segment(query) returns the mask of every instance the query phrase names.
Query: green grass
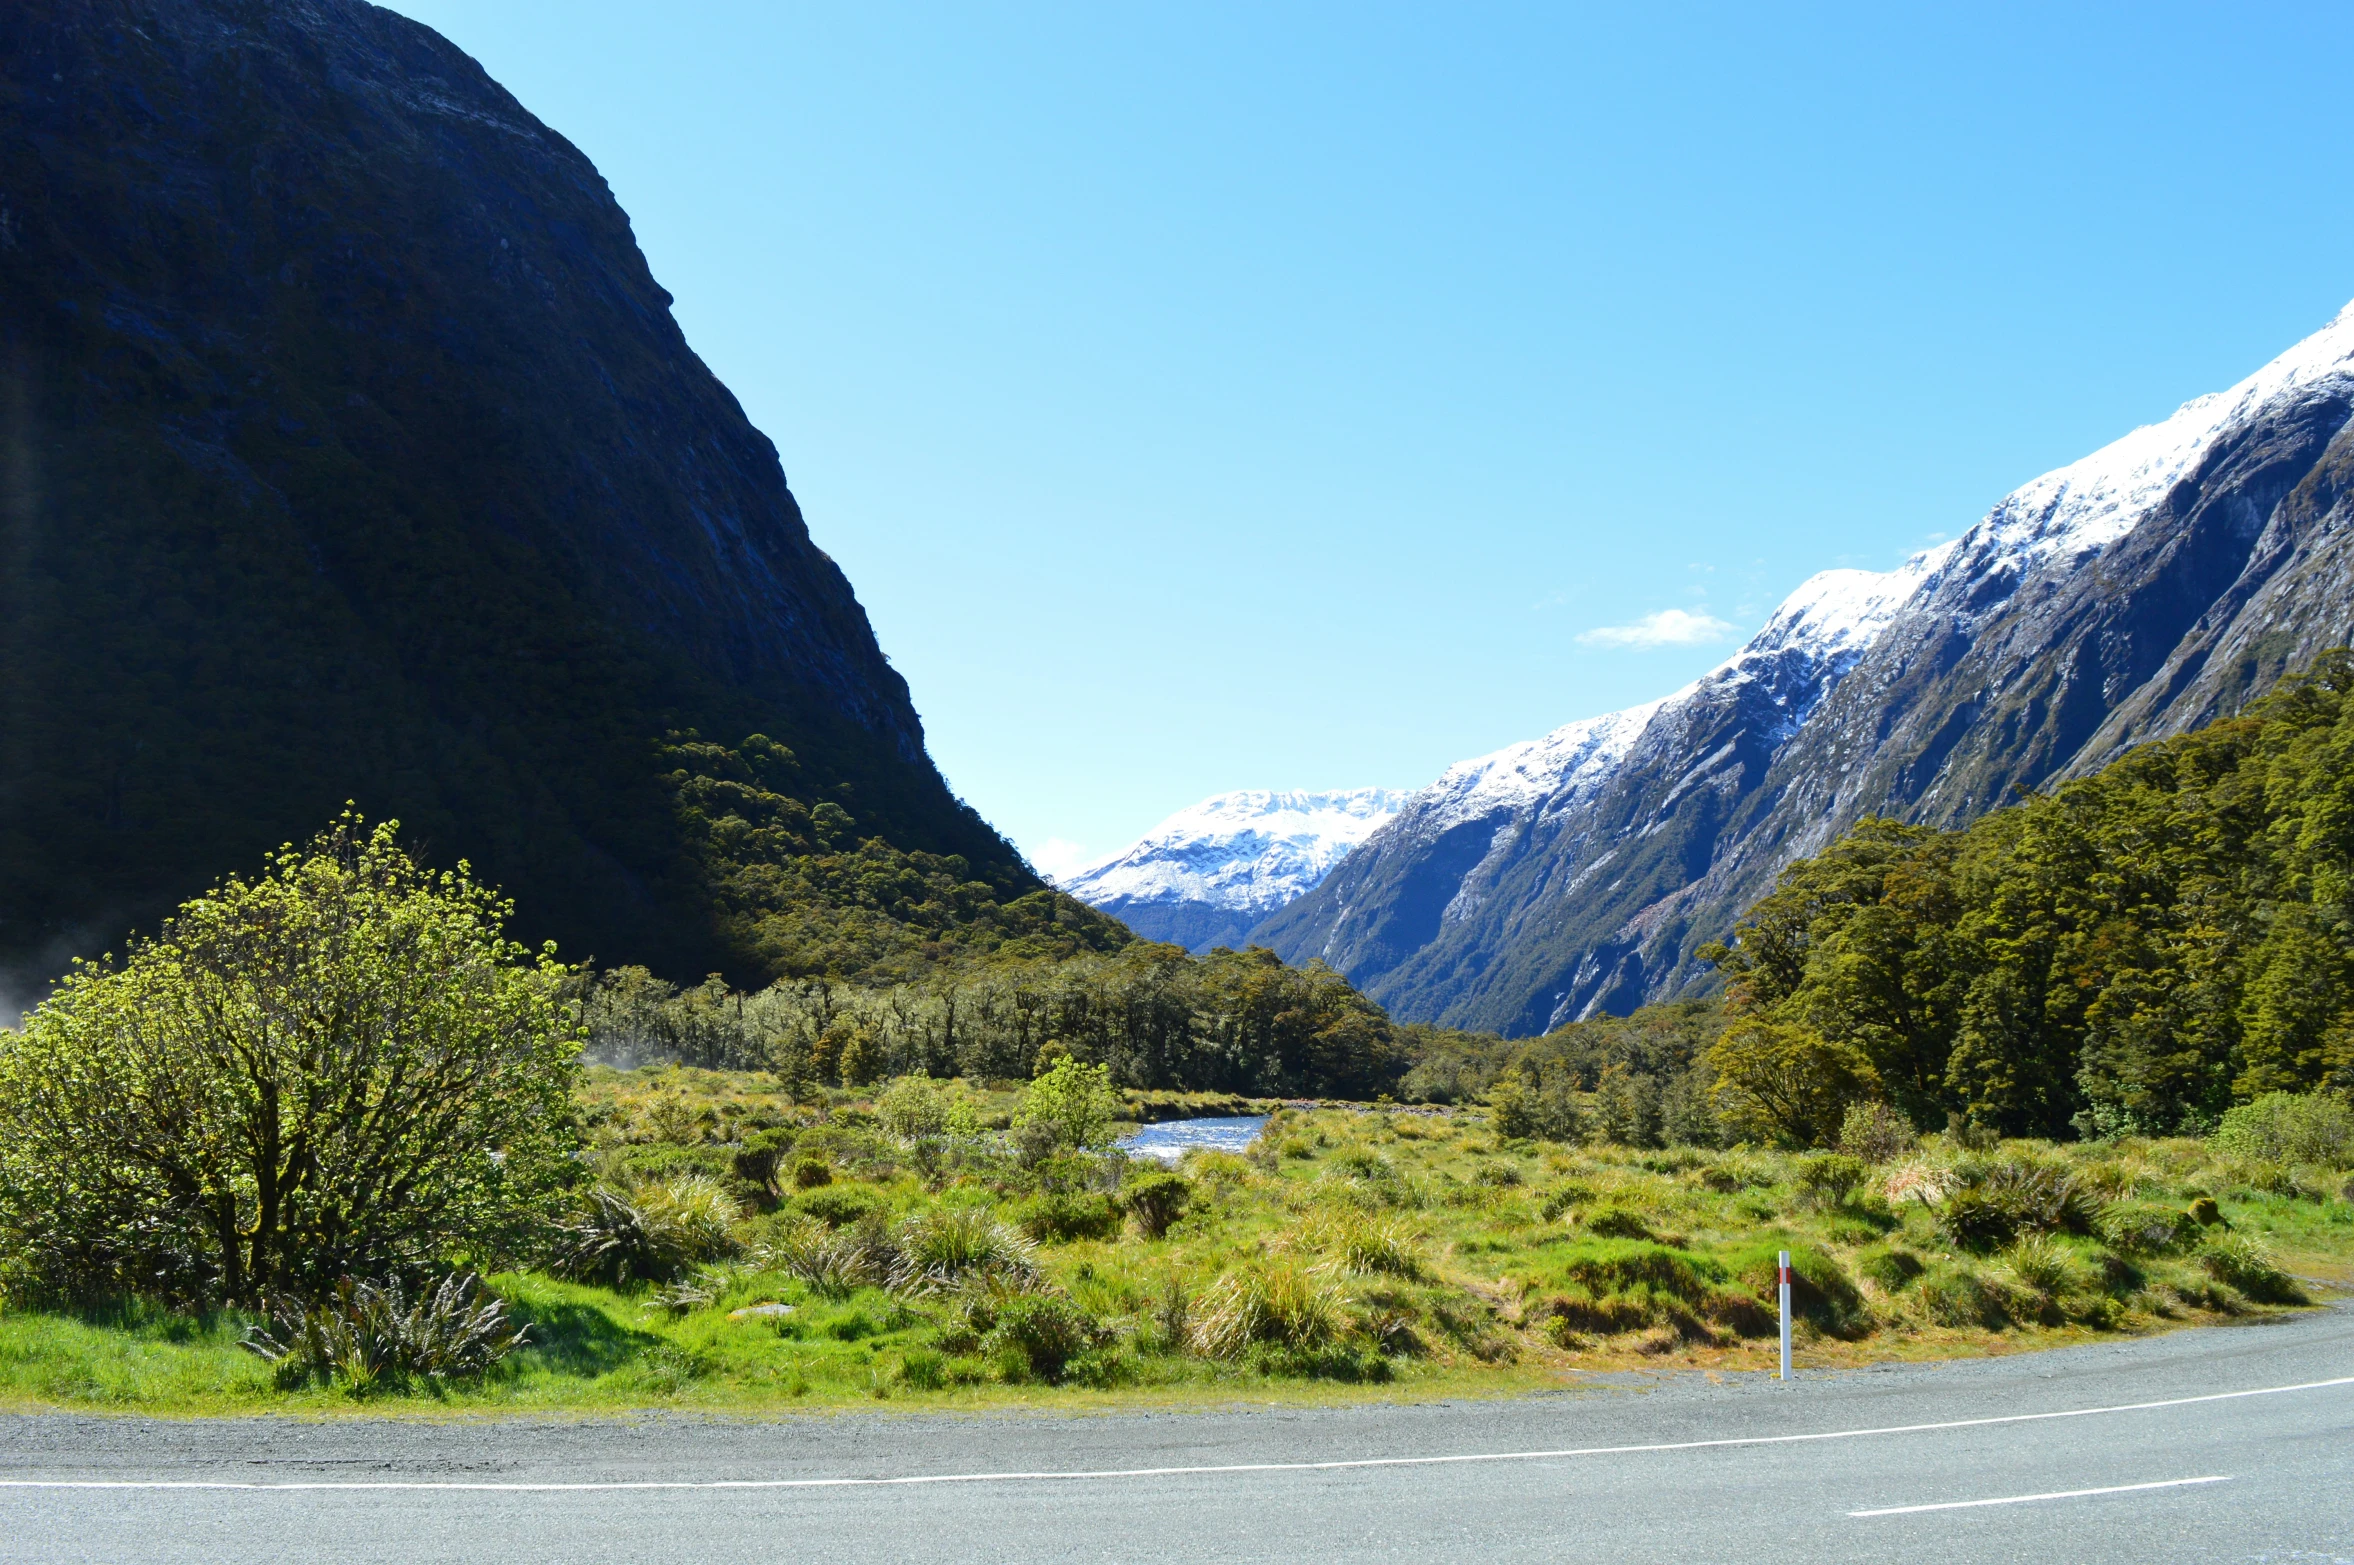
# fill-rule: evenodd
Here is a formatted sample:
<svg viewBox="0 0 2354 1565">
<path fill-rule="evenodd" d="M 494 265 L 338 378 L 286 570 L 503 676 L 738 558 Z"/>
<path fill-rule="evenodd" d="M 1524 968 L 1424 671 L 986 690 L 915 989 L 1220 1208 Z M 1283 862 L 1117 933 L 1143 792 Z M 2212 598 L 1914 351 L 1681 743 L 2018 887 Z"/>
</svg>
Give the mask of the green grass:
<svg viewBox="0 0 2354 1565">
<path fill-rule="evenodd" d="M 2062 1147 L 2022 1142 L 1973 1153 L 1932 1138 L 1910 1166 L 1881 1165 L 1844 1204 L 1804 1195 L 1799 1159 L 1768 1152 L 1499 1143 L 1481 1115 L 1333 1109 L 1279 1114 L 1252 1155 L 1189 1155 L 1190 1208 L 1161 1238 L 1040 1220 L 1047 1207 L 1103 1197 L 1039 1191 L 1039 1181 L 1085 1176 L 1083 1162 L 1027 1174 L 1006 1157 L 969 1149 L 923 1167 L 844 1100 L 818 1137 L 834 1181 L 771 1203 L 735 1177 L 746 1254 L 703 1271 L 692 1307 L 518 1271 L 489 1279 L 530 1329 L 529 1344 L 477 1383 L 397 1387 L 360 1398 L 317 1384 L 288 1389 L 236 1343 L 243 1321 L 154 1311 L 0 1314 L 0 1402 L 154 1412 L 615 1410 L 659 1406 L 740 1412 L 891 1403 L 947 1407 L 1501 1393 L 1558 1383 L 1573 1370 L 1643 1364 L 1758 1370 L 1771 1361 L 1774 1252 L 1796 1253 L 1802 1363 L 2000 1351 L 2277 1310 L 2303 1291 L 2289 1275 L 2346 1281 L 2354 1254 L 2354 1214 L 2338 1172 L 2236 1162 L 2193 1140 Z M 958 1293 L 817 1290 L 765 1250 L 823 1207 L 839 1235 L 886 1233 L 928 1209 L 982 1208 L 1010 1227 L 1028 1220 L 1038 1281 L 980 1308 Z M 599 1073 L 589 1087 L 604 1176 L 694 1168 L 729 1179 L 733 1141 L 763 1121 L 793 1126 L 812 1117 L 762 1078 L 679 1072 Z M 1932 1190 L 2020 1161 L 2047 1166 L 2096 1194 L 2089 1231 L 2032 1232 L 1974 1251 L 1956 1246 L 1931 1203 L 1886 1193 L 1926 1177 Z M 2226 1225 L 2206 1230 L 2180 1216 L 2200 1196 L 2214 1198 Z M 730 1315 L 766 1303 L 792 1306 L 785 1315 Z"/>
</svg>

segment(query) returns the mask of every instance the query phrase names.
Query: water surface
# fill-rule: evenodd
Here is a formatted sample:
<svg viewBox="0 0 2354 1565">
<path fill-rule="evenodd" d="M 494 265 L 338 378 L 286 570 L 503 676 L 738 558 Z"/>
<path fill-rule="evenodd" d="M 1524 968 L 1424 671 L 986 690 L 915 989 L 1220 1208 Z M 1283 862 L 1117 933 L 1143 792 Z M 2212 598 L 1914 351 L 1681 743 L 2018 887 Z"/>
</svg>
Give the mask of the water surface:
<svg viewBox="0 0 2354 1565">
<path fill-rule="evenodd" d="M 1255 1139 L 1266 1122 L 1267 1115 L 1198 1118 L 1145 1125 L 1119 1143 L 1122 1148 L 1136 1155 L 1151 1156 L 1173 1164 L 1189 1149 L 1197 1148 L 1241 1152 Z"/>
</svg>

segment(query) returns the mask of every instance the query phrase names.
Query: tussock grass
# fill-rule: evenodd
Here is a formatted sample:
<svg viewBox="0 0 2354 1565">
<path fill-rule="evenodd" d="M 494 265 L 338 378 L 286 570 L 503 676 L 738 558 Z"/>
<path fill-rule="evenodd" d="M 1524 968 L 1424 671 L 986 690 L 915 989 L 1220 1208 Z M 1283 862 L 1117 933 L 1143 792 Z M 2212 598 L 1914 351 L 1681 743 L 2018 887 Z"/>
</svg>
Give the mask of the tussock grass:
<svg viewBox="0 0 2354 1565">
<path fill-rule="evenodd" d="M 2306 1294 L 2296 1277 L 2346 1275 L 2354 1231 L 2343 1174 L 2181 1140 L 1960 1148 L 1941 1136 L 1861 1138 L 1888 1159 L 1501 1142 L 1479 1114 L 1280 1109 L 1252 1155 L 1193 1151 L 1173 1169 L 1080 1156 L 1024 1161 L 977 1145 L 915 1152 L 847 1093 L 794 1105 L 757 1077 L 675 1070 L 591 1073 L 595 1182 L 632 1215 L 607 1213 L 593 1254 L 619 1261 L 489 1277 L 526 1339 L 477 1381 L 377 1391 L 371 1409 L 767 1408 L 898 1400 L 963 1407 L 999 1400 L 1328 1395 L 1368 1383 L 1411 1394 L 1544 1385 L 1571 1368 L 1651 1361 L 1760 1369 L 1771 1359 L 1775 1252 L 1793 1250 L 1802 1355 L 1956 1352 L 2290 1307 Z M 349 1393 L 324 1383 L 285 1389 L 236 1340 L 253 1322 L 132 1307 L 82 1314 L 0 1311 L 0 1401 L 174 1412 L 347 1407 Z M 984 1122 L 1012 1096 L 974 1086 Z"/>
</svg>

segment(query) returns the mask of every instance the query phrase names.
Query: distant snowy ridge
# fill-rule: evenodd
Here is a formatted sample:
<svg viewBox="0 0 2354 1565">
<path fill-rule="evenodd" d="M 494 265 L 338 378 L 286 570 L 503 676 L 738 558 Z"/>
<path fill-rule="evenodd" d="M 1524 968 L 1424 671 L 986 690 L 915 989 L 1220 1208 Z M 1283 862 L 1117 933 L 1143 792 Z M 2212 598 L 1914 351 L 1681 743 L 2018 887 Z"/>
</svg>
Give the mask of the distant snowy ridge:
<svg viewBox="0 0 2354 1565">
<path fill-rule="evenodd" d="M 1407 796 L 1401 790 L 1361 789 L 1335 792 L 1244 790 L 1217 795 L 1168 817 L 1131 846 L 1062 880 L 1060 888 L 1083 901 L 1190 901 L 1233 910 L 1264 913 L 1297 897 L 1318 882 L 1348 851 L 1392 817 Z"/>
<path fill-rule="evenodd" d="M 1524 1032 L 1682 992 L 1708 980 L 1690 952 L 1721 934 L 1791 858 L 1814 852 L 1867 812 L 1952 825 L 2097 764 L 2126 747 L 2232 711 L 2319 649 L 2354 639 L 2354 490 L 2334 479 L 2324 451 L 2354 450 L 2354 303 L 2246 379 L 2014 489 L 1964 532 L 1889 571 L 1829 570 L 1800 583 L 1749 641 L 1717 668 L 1662 700 L 1589 719 L 1446 769 L 1319 884 L 1250 933 L 1291 961 L 1322 957 L 1404 1018 Z"/>
</svg>

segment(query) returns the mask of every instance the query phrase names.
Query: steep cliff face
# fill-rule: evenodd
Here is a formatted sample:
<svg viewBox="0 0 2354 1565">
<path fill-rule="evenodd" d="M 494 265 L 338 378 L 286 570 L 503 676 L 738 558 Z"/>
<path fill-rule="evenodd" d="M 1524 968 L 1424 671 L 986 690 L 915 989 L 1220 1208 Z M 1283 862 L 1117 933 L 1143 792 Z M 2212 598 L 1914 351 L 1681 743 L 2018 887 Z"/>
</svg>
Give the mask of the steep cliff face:
<svg viewBox="0 0 2354 1565">
<path fill-rule="evenodd" d="M 2354 639 L 2349 480 L 2354 468 L 2354 307 L 2244 382 L 2015 491 L 1965 535 L 1887 575 L 1832 571 L 1805 584 L 1741 654 L 1665 703 L 1572 728 L 1641 725 L 1601 766 L 1546 770 L 1469 821 L 1447 778 L 1427 789 L 1317 889 L 1255 932 L 1291 960 L 1321 954 L 1401 1015 L 1522 1033 L 1703 988 L 1711 978 L 1692 950 L 1723 935 L 1791 859 L 1818 850 L 1866 813 L 1955 826 L 2014 796 L 2096 768 L 2131 744 L 2184 731 L 2231 711 L 2325 648 Z"/>
<path fill-rule="evenodd" d="M 275 843 L 316 829 L 344 799 L 404 820 L 434 857 L 468 857 L 517 897 L 523 932 L 558 937 L 569 952 L 696 973 L 726 961 L 678 842 L 657 752 L 670 730 L 780 739 L 862 830 L 1027 880 L 1006 844 L 950 796 L 926 756 L 919 719 L 841 572 L 811 541 L 771 446 L 685 343 L 615 201 L 589 162 L 433 32 L 356 0 L 10 0 L 0 17 L 0 958 L 39 965 L 102 943 Z"/>
</svg>

